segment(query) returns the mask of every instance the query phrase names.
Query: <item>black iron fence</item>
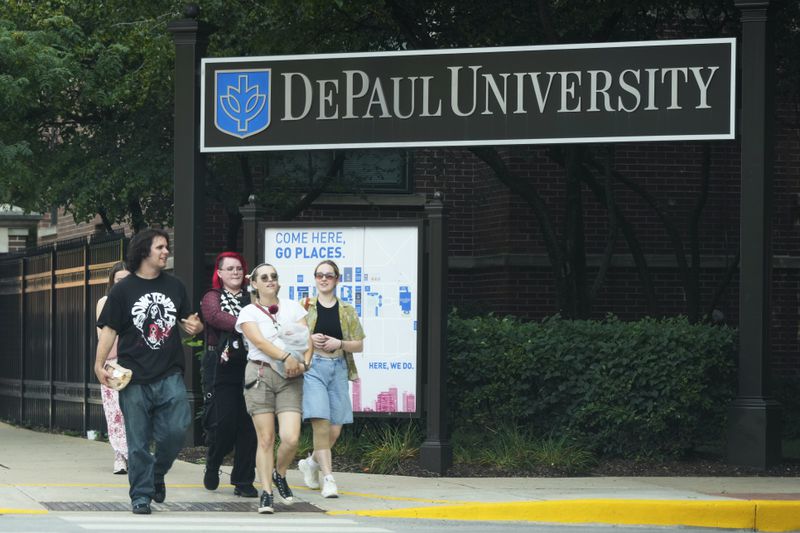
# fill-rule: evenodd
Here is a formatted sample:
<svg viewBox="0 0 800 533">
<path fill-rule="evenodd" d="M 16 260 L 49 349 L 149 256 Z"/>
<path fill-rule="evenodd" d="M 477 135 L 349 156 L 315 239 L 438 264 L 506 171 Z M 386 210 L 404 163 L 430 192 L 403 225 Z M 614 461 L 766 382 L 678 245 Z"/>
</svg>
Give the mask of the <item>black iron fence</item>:
<svg viewBox="0 0 800 533">
<path fill-rule="evenodd" d="M 113 265 L 123 258 L 127 242 L 121 234 L 62 242 L 0 259 L 0 404 L 0 418 L 30 426 L 73 431 L 84 433 L 90 429 L 106 431 L 99 385 L 93 373 L 94 354 L 96 349 L 95 316 L 96 303 L 105 293 L 109 272 Z"/>
</svg>

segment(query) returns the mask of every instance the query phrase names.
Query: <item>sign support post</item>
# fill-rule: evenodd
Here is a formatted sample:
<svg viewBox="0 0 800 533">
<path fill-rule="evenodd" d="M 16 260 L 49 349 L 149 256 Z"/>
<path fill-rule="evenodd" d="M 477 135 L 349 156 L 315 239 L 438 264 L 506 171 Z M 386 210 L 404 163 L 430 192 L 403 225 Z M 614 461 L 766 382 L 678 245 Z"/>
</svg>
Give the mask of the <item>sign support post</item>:
<svg viewBox="0 0 800 533">
<path fill-rule="evenodd" d="M 447 299 L 447 238 L 446 215 L 442 201 L 442 195 L 437 190 L 432 200 L 425 204 L 427 236 L 426 245 L 428 272 L 427 280 L 426 319 L 427 324 L 426 347 L 426 383 L 424 388 L 426 427 L 426 438 L 420 449 L 421 463 L 427 470 L 443 475 L 452 463 L 452 447 L 447 416 Z"/>
<path fill-rule="evenodd" d="M 729 408 L 728 460 L 734 464 L 764 469 L 781 461 L 781 405 L 769 398 L 770 296 L 772 258 L 770 217 L 772 200 L 773 114 L 774 67 L 769 16 L 769 1 L 735 0 L 742 13 L 742 62 L 741 159 L 740 270 L 738 395 Z"/>
<path fill-rule="evenodd" d="M 174 272 L 184 283 L 192 306 L 198 306 L 205 286 L 204 225 L 205 190 L 204 155 L 199 152 L 200 112 L 199 63 L 205 54 L 211 29 L 207 23 L 196 20 L 200 8 L 190 5 L 186 10 L 187 19 L 174 21 L 168 24 L 168 30 L 172 33 L 176 51 L 175 63 L 174 144 L 174 237 L 173 248 L 178 252 L 174 254 Z M 195 371 L 196 359 L 190 348 L 186 348 L 184 377 L 192 411 L 196 412 L 202 397 L 200 390 L 199 373 Z M 201 434 L 200 425 L 196 420 L 187 438 L 191 442 L 199 442 Z"/>
<path fill-rule="evenodd" d="M 257 205 L 255 195 L 251 195 L 248 200 L 248 204 L 239 208 L 242 217 L 243 233 L 243 255 L 248 266 L 251 270 L 260 263 L 259 259 L 260 253 L 258 229 L 258 224 L 265 218 L 265 210 L 261 207 Z M 244 274 L 249 276 L 249 271 Z"/>
</svg>

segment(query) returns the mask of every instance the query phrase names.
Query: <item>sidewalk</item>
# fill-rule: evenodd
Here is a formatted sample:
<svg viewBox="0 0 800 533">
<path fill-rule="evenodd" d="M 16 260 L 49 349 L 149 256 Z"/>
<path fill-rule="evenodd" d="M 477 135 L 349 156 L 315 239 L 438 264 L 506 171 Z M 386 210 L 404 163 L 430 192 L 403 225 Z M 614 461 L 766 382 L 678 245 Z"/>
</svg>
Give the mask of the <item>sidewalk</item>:
<svg viewBox="0 0 800 533">
<path fill-rule="evenodd" d="M 351 515 L 481 521 L 526 521 L 563 524 L 590 523 L 629 525 L 675 525 L 772 531 L 800 530 L 800 478 L 643 478 L 595 477 L 573 478 L 427 478 L 338 473 L 339 499 L 322 499 L 318 492 L 305 489 L 298 470 L 290 470 L 287 476 L 297 498 L 333 515 Z M 113 452 L 108 444 L 75 437 L 29 431 L 0 423 L 0 514 L 48 513 L 54 502 L 116 504 L 119 509 L 129 509 L 126 477 L 111 474 Z M 222 483 L 217 491 L 207 491 L 202 487 L 203 466 L 177 461 L 167 477 L 167 503 L 237 505 L 255 501 L 234 497 L 231 486 L 224 484 L 231 467 L 223 467 Z"/>
</svg>

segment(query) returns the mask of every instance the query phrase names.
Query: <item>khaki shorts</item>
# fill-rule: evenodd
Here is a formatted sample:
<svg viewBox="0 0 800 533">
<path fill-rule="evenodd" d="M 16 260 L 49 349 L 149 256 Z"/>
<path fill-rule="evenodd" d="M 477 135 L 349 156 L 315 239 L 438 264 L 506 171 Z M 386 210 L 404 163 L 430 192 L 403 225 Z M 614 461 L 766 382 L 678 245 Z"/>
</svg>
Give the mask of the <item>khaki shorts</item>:
<svg viewBox="0 0 800 533">
<path fill-rule="evenodd" d="M 244 390 L 244 395 L 247 411 L 251 416 L 264 413 L 302 412 L 303 375 L 293 378 L 283 378 L 268 365 L 264 366 L 249 360 L 244 373 L 244 384 L 248 385 L 257 380 L 256 384 Z"/>
</svg>

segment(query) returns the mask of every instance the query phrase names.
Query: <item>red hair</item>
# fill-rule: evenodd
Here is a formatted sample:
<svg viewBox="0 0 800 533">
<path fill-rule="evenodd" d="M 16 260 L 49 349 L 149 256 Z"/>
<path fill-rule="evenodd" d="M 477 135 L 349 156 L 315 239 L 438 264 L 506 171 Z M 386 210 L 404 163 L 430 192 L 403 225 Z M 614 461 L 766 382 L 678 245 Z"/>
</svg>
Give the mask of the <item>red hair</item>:
<svg viewBox="0 0 800 533">
<path fill-rule="evenodd" d="M 241 263 L 243 270 L 243 277 L 245 272 L 248 272 L 247 268 L 247 264 L 244 258 L 240 253 L 234 252 L 222 252 L 216 257 L 214 265 L 215 266 L 212 278 L 212 288 L 219 289 L 223 288 L 218 274 L 221 264 L 225 258 L 232 258 L 237 260 Z M 247 277 L 245 276 L 242 283 L 242 288 L 246 287 L 248 283 Z"/>
</svg>

